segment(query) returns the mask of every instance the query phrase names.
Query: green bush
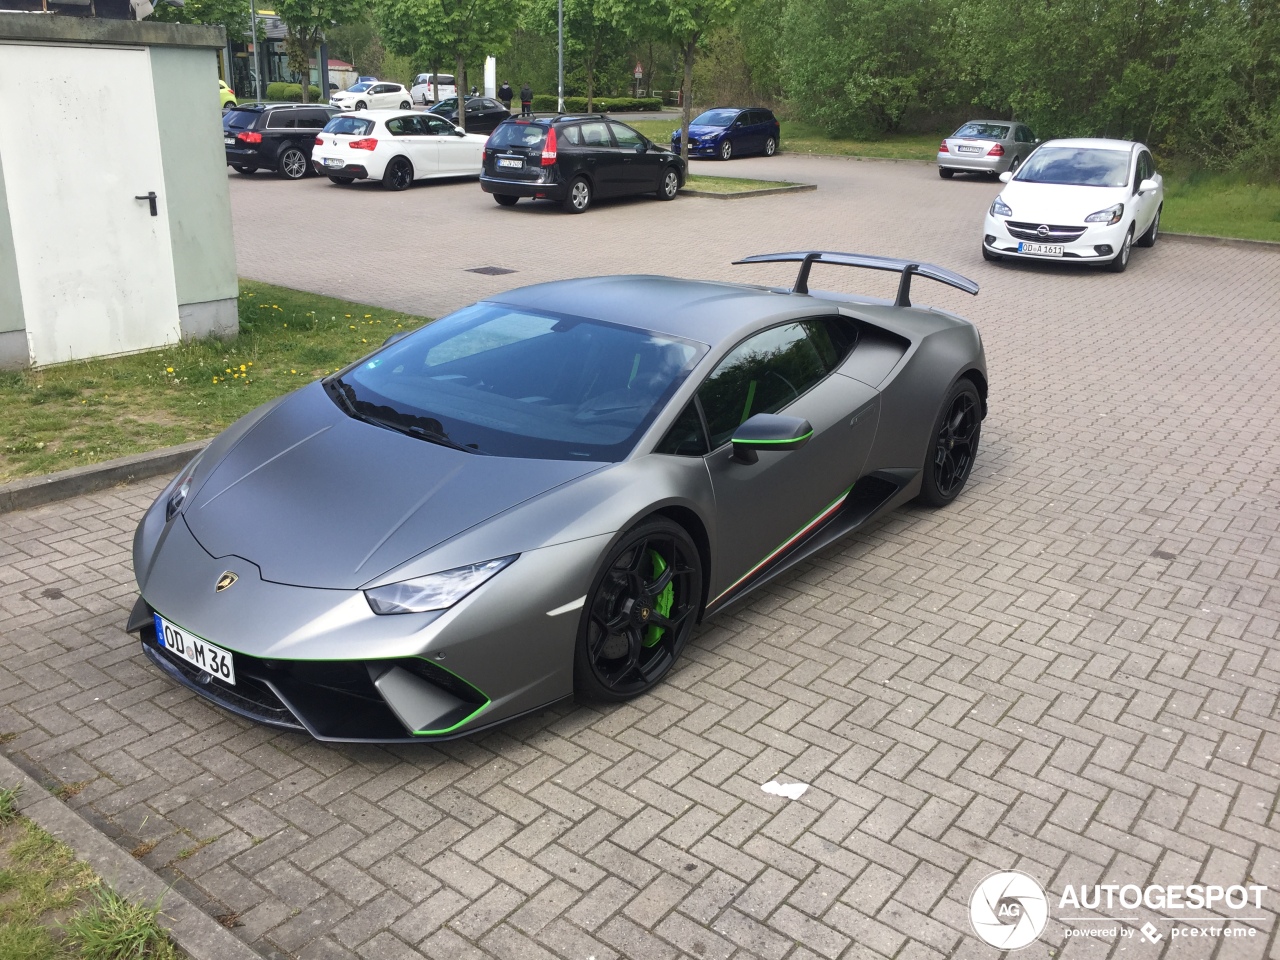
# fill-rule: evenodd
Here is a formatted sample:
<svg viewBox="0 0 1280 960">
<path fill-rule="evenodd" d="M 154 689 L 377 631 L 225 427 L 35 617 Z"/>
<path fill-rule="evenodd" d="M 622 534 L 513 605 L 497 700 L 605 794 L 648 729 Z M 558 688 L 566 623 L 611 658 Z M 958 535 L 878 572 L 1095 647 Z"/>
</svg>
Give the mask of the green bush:
<svg viewBox="0 0 1280 960">
<path fill-rule="evenodd" d="M 297 83 L 272 82 L 267 85 L 265 94 L 268 101 L 279 102 L 302 102 L 301 85 Z M 309 88 L 310 102 L 320 102 L 320 88 L 312 84 Z"/>
<path fill-rule="evenodd" d="M 593 112 L 618 112 L 659 110 L 663 107 L 661 98 L 655 97 L 638 98 L 624 97 L 594 97 L 592 106 Z M 537 112 L 554 112 L 557 108 L 557 101 L 555 95 L 540 94 L 533 96 L 532 109 Z M 564 101 L 566 112 L 581 113 L 587 111 L 587 98 L 580 96 L 567 96 Z"/>
</svg>

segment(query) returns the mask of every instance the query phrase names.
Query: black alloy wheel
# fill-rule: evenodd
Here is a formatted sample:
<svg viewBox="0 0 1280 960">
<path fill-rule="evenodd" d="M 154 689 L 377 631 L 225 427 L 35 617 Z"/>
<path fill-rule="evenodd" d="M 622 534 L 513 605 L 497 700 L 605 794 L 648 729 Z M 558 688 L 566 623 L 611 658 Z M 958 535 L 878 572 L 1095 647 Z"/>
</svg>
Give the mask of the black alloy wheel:
<svg viewBox="0 0 1280 960">
<path fill-rule="evenodd" d="M 393 191 L 401 191 L 407 188 L 413 182 L 413 172 L 412 165 L 406 157 L 396 157 L 389 162 L 383 177 L 382 184 L 385 189 Z"/>
<path fill-rule="evenodd" d="M 306 156 L 301 149 L 294 147 L 289 147 L 281 152 L 278 162 L 277 169 L 281 177 L 291 180 L 301 179 L 306 175 L 309 164 Z"/>
<path fill-rule="evenodd" d="M 764 153 L 765 157 L 771 157 L 775 155 L 777 151 L 777 141 L 775 137 L 770 136 L 765 140 Z"/>
<path fill-rule="evenodd" d="M 732 142 L 726 137 L 722 142 L 719 151 L 719 159 L 723 161 L 727 161 L 731 159 L 733 154 L 733 149 Z"/>
<path fill-rule="evenodd" d="M 663 173 L 662 182 L 657 194 L 658 199 L 667 201 L 672 200 L 677 196 L 680 186 L 678 172 L 674 169 L 669 168 Z"/>
<path fill-rule="evenodd" d="M 609 552 L 588 596 L 582 615 L 575 655 L 575 691 L 586 699 L 615 702 L 629 699 L 653 688 L 670 671 L 695 627 L 702 596 L 702 567 L 697 548 L 684 529 L 668 519 L 656 518 L 637 525 Z"/>
<path fill-rule="evenodd" d="M 940 507 L 951 503 L 963 488 L 970 474 L 978 450 L 982 420 L 981 400 L 976 387 L 969 379 L 960 379 L 950 390 L 940 409 L 933 433 L 933 441 L 925 467 L 919 500 L 929 506 Z"/>
<path fill-rule="evenodd" d="M 519 198 L 513 195 L 494 194 L 494 199 L 499 205 L 506 206 L 512 206 L 516 204 Z"/>
</svg>

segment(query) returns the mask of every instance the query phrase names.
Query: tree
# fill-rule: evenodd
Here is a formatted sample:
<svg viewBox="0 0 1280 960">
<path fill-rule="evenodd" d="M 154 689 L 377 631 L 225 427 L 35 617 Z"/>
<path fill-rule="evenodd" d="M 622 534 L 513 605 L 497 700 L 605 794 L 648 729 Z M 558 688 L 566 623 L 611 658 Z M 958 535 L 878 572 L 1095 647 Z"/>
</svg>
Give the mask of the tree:
<svg viewBox="0 0 1280 960">
<path fill-rule="evenodd" d="M 275 10 L 285 28 L 285 49 L 290 70 L 301 76 L 302 102 L 309 103 L 310 71 L 310 60 L 314 57 L 325 30 L 335 25 L 353 22 L 367 12 L 367 4 L 362 0 L 277 0 Z"/>
<path fill-rule="evenodd" d="M 627 54 L 628 29 L 634 7 L 630 5 L 617 5 L 608 0 L 563 0 L 563 21 L 566 61 L 581 65 L 587 100 L 587 111 L 591 112 L 602 66 L 614 66 Z M 529 20 L 550 36 L 556 36 L 559 0 L 534 0 L 529 11 Z"/>
<path fill-rule="evenodd" d="M 157 6 L 150 19 L 161 21 L 192 24 L 223 25 L 231 38 L 247 36 L 250 28 L 250 9 L 248 0 L 187 0 L 182 8 L 162 4 Z"/>
<path fill-rule="evenodd" d="M 510 41 L 517 14 L 517 6 L 508 0 L 377 0 L 376 8 L 384 41 L 393 53 L 414 58 L 422 65 L 435 66 L 443 61 L 453 60 L 458 97 L 457 124 L 465 130 L 466 64 L 499 54 Z"/>
</svg>

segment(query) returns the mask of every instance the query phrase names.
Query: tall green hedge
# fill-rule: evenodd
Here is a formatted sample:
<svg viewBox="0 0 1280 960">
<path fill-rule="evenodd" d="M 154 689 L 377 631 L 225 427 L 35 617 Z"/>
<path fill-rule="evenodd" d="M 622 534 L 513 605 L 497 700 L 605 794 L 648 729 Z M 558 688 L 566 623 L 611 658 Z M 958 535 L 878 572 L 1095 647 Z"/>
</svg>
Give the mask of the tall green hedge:
<svg viewBox="0 0 1280 960">
<path fill-rule="evenodd" d="M 302 98 L 301 91 L 301 85 L 297 83 L 272 82 L 268 84 L 265 92 L 266 100 L 276 102 L 301 102 Z M 320 100 L 320 88 L 315 85 L 309 85 L 310 102 L 314 103 Z"/>
<path fill-rule="evenodd" d="M 662 99 L 657 97 L 636 98 L 624 97 L 595 97 L 592 106 L 594 112 L 618 112 L 657 111 L 662 109 Z M 554 112 L 557 108 L 557 98 L 553 95 L 540 94 L 533 96 L 532 109 L 537 112 Z M 564 97 L 565 110 L 574 114 L 587 111 L 587 98 L 580 96 Z"/>
</svg>

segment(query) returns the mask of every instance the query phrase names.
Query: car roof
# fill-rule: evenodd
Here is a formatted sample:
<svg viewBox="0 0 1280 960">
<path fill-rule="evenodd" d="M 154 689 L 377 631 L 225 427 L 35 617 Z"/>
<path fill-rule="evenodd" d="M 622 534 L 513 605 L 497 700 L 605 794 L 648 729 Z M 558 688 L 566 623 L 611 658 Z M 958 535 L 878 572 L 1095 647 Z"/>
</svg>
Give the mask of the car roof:
<svg viewBox="0 0 1280 960">
<path fill-rule="evenodd" d="M 972 124 L 989 124 L 1005 126 L 1022 125 L 1026 125 L 1023 121 L 996 119 L 971 119 L 961 124 L 960 128 Z"/>
<path fill-rule="evenodd" d="M 747 331 L 778 321 L 838 313 L 836 302 L 759 286 L 648 275 L 619 275 L 547 282 L 520 288 L 486 299 L 504 305 L 571 314 L 689 339 L 714 346 L 726 340 L 735 342 Z"/>
<path fill-rule="evenodd" d="M 1054 146 L 1078 148 L 1127 151 L 1142 145 L 1134 141 L 1100 138 L 1063 138 L 1046 141 L 1042 146 L 1050 145 Z"/>
</svg>

